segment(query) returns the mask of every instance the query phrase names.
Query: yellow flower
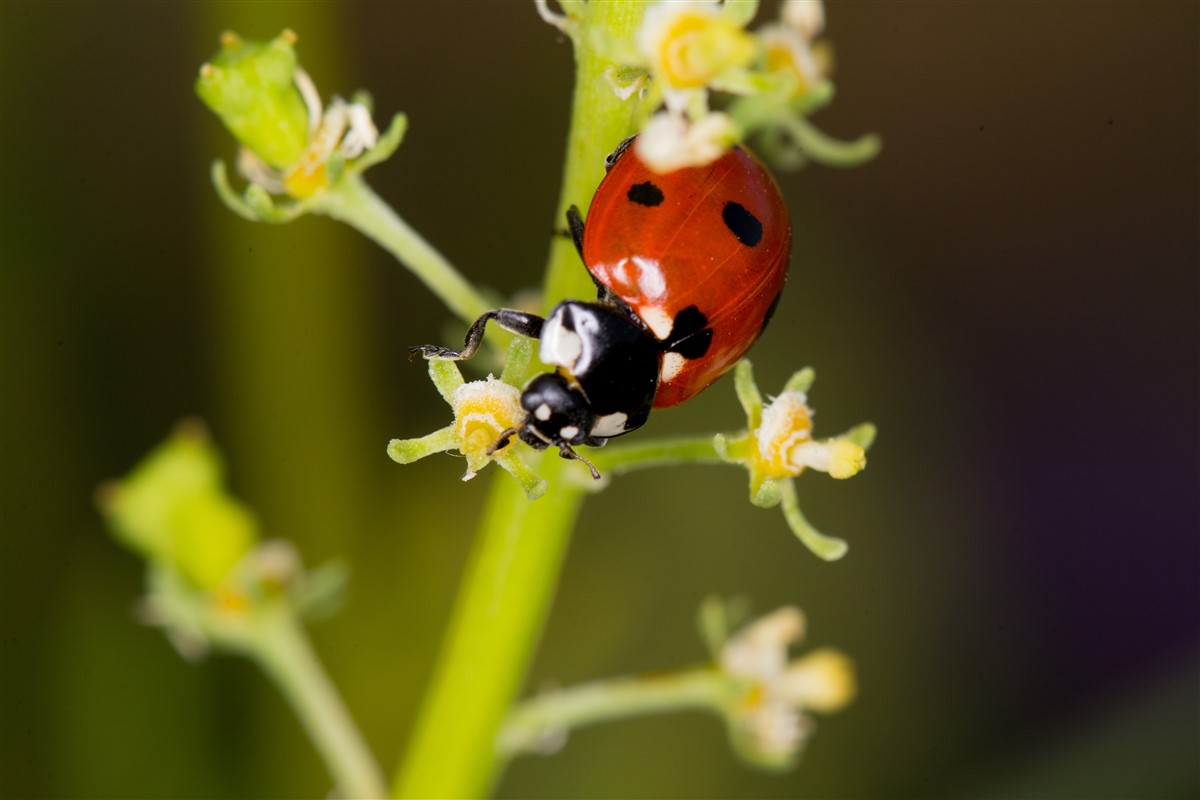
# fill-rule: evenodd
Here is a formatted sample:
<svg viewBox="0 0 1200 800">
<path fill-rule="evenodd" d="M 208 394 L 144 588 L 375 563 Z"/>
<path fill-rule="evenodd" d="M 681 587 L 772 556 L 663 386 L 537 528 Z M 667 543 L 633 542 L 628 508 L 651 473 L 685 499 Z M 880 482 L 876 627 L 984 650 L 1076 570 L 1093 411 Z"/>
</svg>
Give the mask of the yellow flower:
<svg viewBox="0 0 1200 800">
<path fill-rule="evenodd" d="M 819 84 L 825 81 L 832 68 L 832 57 L 827 43 L 816 40 L 824 26 L 824 12 L 821 0 L 789 0 L 782 8 L 779 22 L 766 25 L 759 32 L 764 51 L 764 62 L 768 72 L 790 76 L 795 83 L 791 96 L 800 97 L 808 94 Z"/>
<path fill-rule="evenodd" d="M 788 648 L 803 641 L 806 619 L 797 607 L 785 606 L 748 624 L 720 646 L 718 658 L 721 669 L 730 678 L 735 690 L 726 713 L 735 747 L 747 758 L 763 766 L 776 768 L 789 766 L 802 749 L 815 727 L 808 711 L 827 713 L 838 711 L 851 701 L 855 693 L 852 661 L 839 651 L 825 648 L 789 662 Z"/>
<path fill-rule="evenodd" d="M 538 477 L 521 458 L 518 448 L 510 445 L 526 414 L 520 403 L 520 390 L 508 382 L 489 376 L 484 380 L 465 382 L 455 361 L 432 359 L 428 362 L 430 376 L 439 392 L 453 410 L 455 420 L 452 424 L 419 438 L 390 440 L 387 448 L 388 456 L 398 463 L 407 464 L 435 453 L 457 450 L 467 458 L 467 467 L 462 480 L 470 480 L 490 462 L 495 461 L 518 481 L 530 499 L 535 499 L 545 492 L 546 482 Z M 524 340 L 514 344 L 531 352 L 531 345 Z"/>
<path fill-rule="evenodd" d="M 866 467 L 866 451 L 875 436 L 874 426 L 865 423 L 833 438 L 817 440 L 812 437 L 814 411 L 808 406 L 807 393 L 816 375 L 809 368 L 793 375 L 779 395 L 764 407 L 762 396 L 754 382 L 751 364 L 743 359 L 735 369 L 735 388 L 747 417 L 747 430 L 738 436 L 717 435 L 713 444 L 724 460 L 745 466 L 749 472 L 751 501 L 762 508 L 781 504 L 790 528 L 814 553 L 828 560 L 841 558 L 848 548 L 844 541 L 820 533 L 807 522 L 800 510 L 792 479 L 809 469 L 825 472 L 837 479 L 850 478 Z"/>
<path fill-rule="evenodd" d="M 520 390 L 489 375 L 486 380 L 464 383 L 452 393 L 451 402 L 455 417 L 454 432 L 459 444 L 459 450 L 467 457 L 468 469 L 463 479 L 468 480 L 484 467 L 494 454 L 491 449 L 503 433 L 519 426 L 526 415 L 520 404 Z M 503 452 L 511 446 L 507 444 L 495 452 Z"/>
<path fill-rule="evenodd" d="M 639 48 L 649 61 L 651 74 L 669 90 L 701 89 L 728 70 L 745 67 L 757 56 L 757 45 L 753 36 L 746 32 L 736 21 L 721 13 L 720 7 L 712 3 L 688 2 L 662 2 L 648 9 L 638 37 Z"/>
<path fill-rule="evenodd" d="M 765 474 L 774 478 L 797 476 L 807 468 L 829 473 L 834 478 L 842 479 L 851 477 L 866 467 L 865 449 L 853 442 L 839 438 L 817 441 L 812 440 L 812 410 L 808 407 L 805 393 L 797 391 L 784 391 L 764 408 L 762 415 L 762 423 L 756 432 L 758 467 Z"/>
</svg>

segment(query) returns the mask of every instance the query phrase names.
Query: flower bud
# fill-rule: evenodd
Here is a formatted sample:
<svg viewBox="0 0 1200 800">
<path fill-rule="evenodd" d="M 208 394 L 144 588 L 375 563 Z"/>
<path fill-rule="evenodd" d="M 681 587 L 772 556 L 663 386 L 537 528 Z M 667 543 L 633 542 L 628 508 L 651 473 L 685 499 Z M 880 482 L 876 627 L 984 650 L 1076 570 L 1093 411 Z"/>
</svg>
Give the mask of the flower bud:
<svg viewBox="0 0 1200 800">
<path fill-rule="evenodd" d="M 209 62 L 202 66 L 196 84 L 197 94 L 219 117 L 236 139 L 265 163 L 277 169 L 282 169 L 297 161 L 305 151 L 310 131 L 310 112 L 296 84 L 297 60 L 294 48 L 295 34 L 286 30 L 268 43 L 246 42 L 230 32 L 222 36 L 222 50 Z"/>
<path fill-rule="evenodd" d="M 217 587 L 253 546 L 259 534 L 252 513 L 225 491 L 219 457 L 200 425 L 181 425 L 166 442 L 153 451 L 123 480 L 101 487 L 99 503 L 113 533 L 122 543 L 149 560 L 166 564 L 197 588 L 208 590 Z"/>
</svg>

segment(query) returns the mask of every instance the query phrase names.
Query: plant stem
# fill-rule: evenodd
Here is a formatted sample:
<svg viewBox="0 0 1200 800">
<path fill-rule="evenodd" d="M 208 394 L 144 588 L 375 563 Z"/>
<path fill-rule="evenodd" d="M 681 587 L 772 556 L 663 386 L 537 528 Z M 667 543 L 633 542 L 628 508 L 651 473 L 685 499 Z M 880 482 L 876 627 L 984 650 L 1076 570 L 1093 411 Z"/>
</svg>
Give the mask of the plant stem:
<svg viewBox="0 0 1200 800">
<path fill-rule="evenodd" d="M 379 198 L 359 174 L 347 174 L 330 190 L 324 193 L 316 209 L 350 225 L 389 251 L 428 287 L 460 319 L 469 325 L 493 306 L 446 259 Z"/>
<path fill-rule="evenodd" d="M 385 782 L 372 754 L 341 700 L 335 687 L 322 668 L 300 623 L 291 614 L 282 612 L 269 614 L 258 633 L 247 647 L 268 675 L 273 678 L 297 714 L 338 786 L 340 795 L 346 798 L 377 798 L 385 796 Z"/>
<path fill-rule="evenodd" d="M 584 493 L 554 478 L 561 469 L 579 468 L 553 455 L 543 460 L 541 474 L 552 482 L 552 489 L 539 501 L 529 502 L 520 487 L 505 475 L 494 478 L 475 549 L 469 562 L 446 641 L 395 788 L 395 796 L 465 798 L 487 795 L 499 774 L 495 742 L 498 729 L 520 689 L 551 603 L 561 564 Z"/>
<path fill-rule="evenodd" d="M 397 775 L 393 793 L 402 797 L 480 797 L 489 793 L 501 773 L 496 740 L 500 725 L 521 688 L 551 604 L 561 565 L 583 499 L 583 490 L 558 477 L 564 469 L 579 468 L 552 453 L 541 459 L 539 473 L 549 482 L 550 490 L 540 500 L 529 502 L 518 485 L 504 477 L 494 478 L 475 544 L 430 689 L 422 707 L 408 751 Z M 568 205 L 585 206 L 603 175 L 603 158 L 619 141 L 632 132 L 634 101 L 622 101 L 611 89 L 604 73 L 614 64 L 593 46 L 594 40 L 632 40 L 644 12 L 644 0 L 611 0 L 583 5 L 575 38 L 576 88 L 556 225 L 561 225 Z M 546 309 L 565 296 L 589 296 L 595 289 L 569 241 L 557 236 L 551 247 L 543 291 Z"/>
<path fill-rule="evenodd" d="M 621 66 L 592 44 L 596 39 L 632 42 L 645 11 L 645 0 L 607 0 L 586 4 L 575 41 L 576 76 L 571 123 L 561 191 L 555 219 L 556 226 L 564 226 L 566 210 L 574 204 L 586 214 L 591 197 L 604 175 L 604 159 L 624 139 L 635 132 L 635 116 L 640 104 L 637 95 L 623 101 L 612 90 L 606 72 Z M 582 265 L 571 241 L 565 237 L 556 237 L 552 244 L 544 282 L 544 310 L 548 311 L 563 298 L 591 299 L 595 294 L 595 287 Z"/>
<path fill-rule="evenodd" d="M 510 757 L 524 751 L 536 750 L 542 738 L 594 723 L 647 714 L 671 712 L 688 709 L 719 709 L 728 686 L 725 678 L 715 667 L 699 667 L 662 675 L 633 677 L 591 682 L 548 693 L 525 702 L 516 708 L 505 723 L 498 741 L 502 753 Z"/>
<path fill-rule="evenodd" d="M 712 435 L 697 436 L 614 444 L 589 456 L 601 474 L 619 475 L 636 470 L 674 465 L 681 463 L 703 463 L 710 464 L 725 463 L 714 448 Z"/>
</svg>

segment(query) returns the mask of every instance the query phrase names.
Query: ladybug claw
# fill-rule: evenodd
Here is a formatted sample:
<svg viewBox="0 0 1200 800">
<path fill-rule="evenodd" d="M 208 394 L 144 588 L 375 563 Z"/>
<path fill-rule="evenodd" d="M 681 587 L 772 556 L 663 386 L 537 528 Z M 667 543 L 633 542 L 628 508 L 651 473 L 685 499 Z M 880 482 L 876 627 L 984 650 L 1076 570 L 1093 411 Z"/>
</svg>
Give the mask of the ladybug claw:
<svg viewBox="0 0 1200 800">
<path fill-rule="evenodd" d="M 408 357 L 411 362 L 419 354 L 427 360 L 436 359 L 441 359 L 458 360 L 459 352 L 449 348 L 433 345 L 420 345 L 418 346 L 410 347 L 408 351 Z"/>
</svg>

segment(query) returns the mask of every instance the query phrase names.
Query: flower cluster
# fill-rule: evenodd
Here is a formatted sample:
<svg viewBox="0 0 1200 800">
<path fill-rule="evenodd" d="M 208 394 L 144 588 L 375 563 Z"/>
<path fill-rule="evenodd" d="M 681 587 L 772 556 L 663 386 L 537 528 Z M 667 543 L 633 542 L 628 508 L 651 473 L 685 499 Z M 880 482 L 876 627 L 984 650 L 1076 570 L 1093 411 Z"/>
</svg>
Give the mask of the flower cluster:
<svg viewBox="0 0 1200 800">
<path fill-rule="evenodd" d="M 661 173 L 712 162 L 736 142 L 757 134 L 765 156 L 778 163 L 798 165 L 805 157 L 846 166 L 870 159 L 880 148 L 874 135 L 847 144 L 828 139 L 804 119 L 833 99 L 831 49 L 821 37 L 825 21 L 822 0 L 785 0 L 778 18 L 754 30 L 746 29 L 759 8 L 755 0 L 676 0 L 656 3 L 647 10 L 632 50 L 622 42 L 605 42 L 615 62 L 625 65 L 608 75 L 614 91 L 623 96 L 641 91 L 644 101 L 638 148 L 640 157 Z M 589 9 L 581 3 L 563 3 L 565 15 L 553 15 L 542 1 L 537 7 L 544 19 L 572 36 L 579 36 Z"/>
<path fill-rule="evenodd" d="M 261 540 L 257 524 L 249 510 L 225 490 L 222 462 L 201 423 L 189 421 L 180 424 L 167 440 L 142 460 L 123 480 L 106 482 L 97 492 L 98 505 L 115 537 L 148 561 L 148 592 L 141 609 L 144 622 L 163 627 L 179 651 L 188 658 L 203 655 L 211 644 L 237 648 L 247 646 L 261 617 L 285 608 L 290 612 L 319 614 L 337 603 L 346 577 L 339 564 L 305 572 L 293 547 L 283 540 Z"/>
<path fill-rule="evenodd" d="M 789 659 L 788 648 L 803 641 L 806 620 L 798 608 L 786 606 L 747 624 L 730 637 L 725 635 L 727 610 L 715 600 L 708 601 L 701 614 L 718 666 L 728 679 L 729 691 L 724 709 L 734 747 L 746 759 L 759 766 L 776 769 L 789 767 L 804 747 L 814 727 L 808 712 L 833 713 L 849 705 L 856 692 L 852 661 L 838 650 L 823 647 L 797 659 Z"/>
<path fill-rule="evenodd" d="M 744 466 L 750 473 L 750 500 L 759 507 L 772 507 L 782 503 L 786 519 L 794 533 L 816 554 L 828 560 L 839 559 L 847 550 L 846 542 L 819 533 L 805 519 L 800 511 L 792 480 L 808 469 L 824 472 L 837 479 L 850 478 L 866 467 L 866 451 L 874 440 L 875 427 L 867 422 L 833 438 L 817 439 L 813 437 L 813 410 L 808 406 L 807 393 L 815 378 L 814 370 L 807 368 L 795 373 L 778 396 L 764 407 L 762 396 L 754 381 L 751 363 L 743 359 L 735 369 L 735 389 L 747 417 L 747 431 L 731 436 L 717 434 L 713 444 L 724 461 Z"/>
<path fill-rule="evenodd" d="M 251 183 L 242 197 L 231 189 L 221 161 L 214 166 L 214 181 L 223 200 L 238 214 L 254 221 L 285 222 L 309 209 L 310 201 L 348 172 L 358 173 L 392 155 L 404 133 L 405 117 L 397 114 L 387 132 L 381 137 L 372 118 L 369 98 L 361 92 L 349 101 L 335 96 L 326 107 L 310 77 L 298 64 L 294 46 L 298 37 L 288 29 L 268 43 L 248 42 L 229 31 L 221 36 L 221 52 L 201 67 L 195 91 L 240 143 L 238 170 Z M 292 201 L 277 205 L 271 195 L 288 197 Z"/>
</svg>

